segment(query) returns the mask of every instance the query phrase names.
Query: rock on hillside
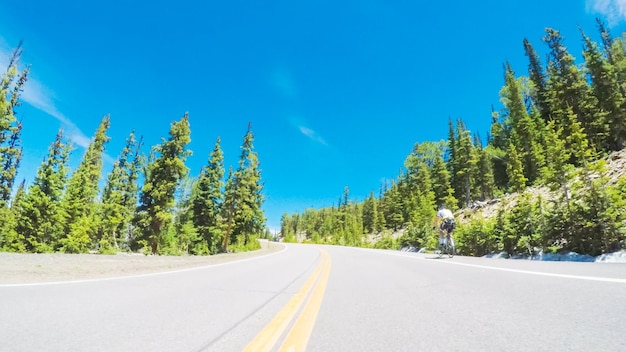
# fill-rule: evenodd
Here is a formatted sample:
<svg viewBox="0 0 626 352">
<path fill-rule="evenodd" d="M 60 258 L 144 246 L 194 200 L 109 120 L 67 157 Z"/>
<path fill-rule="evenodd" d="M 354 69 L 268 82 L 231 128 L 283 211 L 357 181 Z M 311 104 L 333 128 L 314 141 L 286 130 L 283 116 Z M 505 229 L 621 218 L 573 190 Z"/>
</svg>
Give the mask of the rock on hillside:
<svg viewBox="0 0 626 352">
<path fill-rule="evenodd" d="M 459 222 L 463 223 L 475 217 L 490 218 L 495 217 L 503 204 L 507 210 L 515 206 L 520 195 L 516 193 L 506 194 L 501 198 L 494 199 L 483 202 L 477 201 L 473 203 L 470 207 L 459 210 L 455 214 Z M 616 183 L 619 178 L 626 175 L 626 149 L 610 154 L 605 160 L 607 168 L 606 177 L 609 179 L 607 185 L 612 185 Z M 549 188 L 543 186 L 539 187 L 530 187 L 524 191 L 530 194 L 532 200 L 536 200 L 540 196 L 545 200 L 549 200 L 553 199 L 557 196 L 558 192 L 551 192 Z"/>
</svg>

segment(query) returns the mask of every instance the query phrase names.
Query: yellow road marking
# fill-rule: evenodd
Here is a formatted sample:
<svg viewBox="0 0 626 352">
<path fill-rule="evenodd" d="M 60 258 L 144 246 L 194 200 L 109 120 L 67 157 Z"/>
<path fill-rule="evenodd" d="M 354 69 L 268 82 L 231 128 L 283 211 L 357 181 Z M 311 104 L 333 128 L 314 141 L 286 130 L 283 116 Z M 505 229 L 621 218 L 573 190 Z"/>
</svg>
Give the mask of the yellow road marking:
<svg viewBox="0 0 626 352">
<path fill-rule="evenodd" d="M 309 292 L 318 278 L 327 261 L 329 268 L 330 260 L 328 254 L 322 250 L 322 259 L 314 272 L 305 283 L 302 287 L 263 330 L 245 347 L 243 351 L 249 352 L 266 351 L 270 351 L 274 346 L 304 302 Z"/>
<path fill-rule="evenodd" d="M 279 350 L 291 352 L 296 351 L 305 351 L 307 345 L 315 323 L 325 293 L 331 265 L 330 258 L 327 252 L 322 251 L 326 261 L 326 266 L 310 297 L 303 310 L 285 339 Z"/>
</svg>

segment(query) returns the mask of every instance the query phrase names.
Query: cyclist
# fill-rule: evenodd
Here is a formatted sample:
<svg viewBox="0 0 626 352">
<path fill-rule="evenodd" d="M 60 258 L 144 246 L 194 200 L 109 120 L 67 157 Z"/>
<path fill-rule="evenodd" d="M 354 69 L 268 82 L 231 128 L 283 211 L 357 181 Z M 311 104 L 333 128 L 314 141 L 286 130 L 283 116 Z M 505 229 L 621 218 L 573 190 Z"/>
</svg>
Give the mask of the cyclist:
<svg viewBox="0 0 626 352">
<path fill-rule="evenodd" d="M 446 237 L 444 231 L 450 234 L 451 245 L 454 246 L 454 242 L 452 238 L 452 233 L 454 229 L 455 225 L 455 220 L 452 211 L 446 208 L 445 205 L 440 205 L 437 214 L 435 218 L 435 227 L 439 226 L 439 246 L 442 247 L 445 245 Z"/>
</svg>

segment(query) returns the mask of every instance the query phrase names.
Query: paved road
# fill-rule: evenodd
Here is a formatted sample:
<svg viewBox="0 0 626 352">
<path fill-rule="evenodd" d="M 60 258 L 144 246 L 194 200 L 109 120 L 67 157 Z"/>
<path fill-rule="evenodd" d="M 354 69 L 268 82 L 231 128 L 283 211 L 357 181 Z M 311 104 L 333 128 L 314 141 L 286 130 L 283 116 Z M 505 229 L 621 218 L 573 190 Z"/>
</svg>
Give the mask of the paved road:
<svg viewBox="0 0 626 352">
<path fill-rule="evenodd" d="M 96 281 L 24 286 L 0 286 L 0 351 L 256 351 L 261 350 L 356 351 L 557 351 L 626 350 L 626 264 L 509 261 L 462 257 L 435 259 L 433 255 L 325 246 L 288 245 L 286 250 L 265 256 L 222 265 L 156 275 Z"/>
</svg>

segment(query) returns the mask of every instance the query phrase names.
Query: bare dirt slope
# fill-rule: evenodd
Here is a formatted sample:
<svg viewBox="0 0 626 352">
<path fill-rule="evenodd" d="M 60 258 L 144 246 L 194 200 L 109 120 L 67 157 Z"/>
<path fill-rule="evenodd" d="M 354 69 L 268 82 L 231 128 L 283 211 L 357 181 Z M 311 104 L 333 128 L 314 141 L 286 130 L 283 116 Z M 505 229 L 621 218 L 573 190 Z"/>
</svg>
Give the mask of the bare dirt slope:
<svg viewBox="0 0 626 352">
<path fill-rule="evenodd" d="M 517 202 L 519 195 L 515 193 L 510 194 L 506 194 L 501 198 L 490 200 L 486 202 L 475 202 L 471 207 L 462 209 L 455 214 L 460 222 L 464 222 L 474 217 L 491 218 L 496 216 L 499 209 L 504 206 L 508 209 L 514 206 Z M 619 178 L 626 175 L 626 149 L 610 154 L 605 160 L 606 162 L 607 171 L 606 175 L 608 179 L 607 185 L 612 185 L 616 183 Z M 531 187 L 526 190 L 526 193 L 530 193 L 532 199 L 536 199 L 540 196 L 545 200 L 553 199 L 556 195 L 555 192 L 551 192 L 547 187 Z"/>
</svg>

